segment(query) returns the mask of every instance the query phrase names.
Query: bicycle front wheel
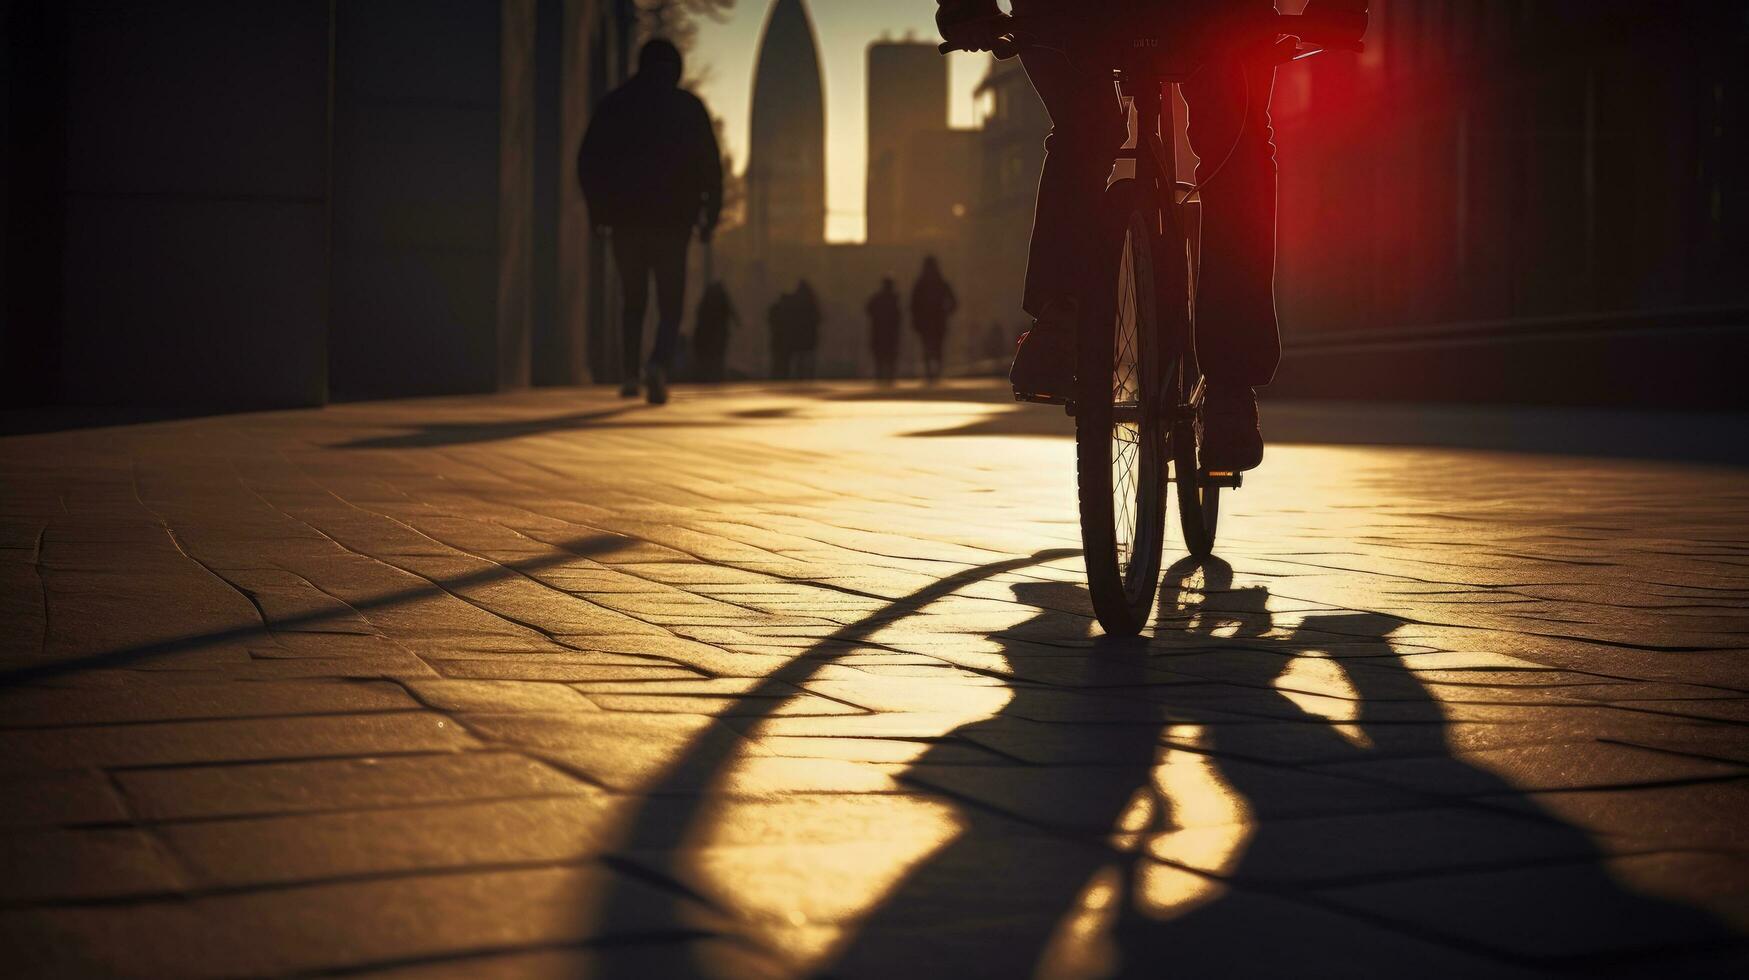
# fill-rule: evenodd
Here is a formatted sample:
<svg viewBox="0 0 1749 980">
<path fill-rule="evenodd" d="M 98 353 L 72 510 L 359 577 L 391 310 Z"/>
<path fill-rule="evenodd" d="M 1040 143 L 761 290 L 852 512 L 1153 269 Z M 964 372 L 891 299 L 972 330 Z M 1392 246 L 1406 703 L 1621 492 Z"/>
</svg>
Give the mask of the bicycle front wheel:
<svg viewBox="0 0 1749 980">
<path fill-rule="evenodd" d="M 1097 618 L 1108 635 L 1133 636 L 1146 625 L 1158 585 L 1165 526 L 1166 440 L 1160 408 L 1161 358 L 1155 271 L 1159 227 L 1150 210 L 1135 206 L 1136 192 L 1121 184 L 1110 193 L 1116 208 L 1121 247 L 1106 251 L 1118 255 L 1116 281 L 1103 288 L 1082 319 L 1077 369 L 1076 429 L 1079 506 L 1088 585 Z"/>
</svg>

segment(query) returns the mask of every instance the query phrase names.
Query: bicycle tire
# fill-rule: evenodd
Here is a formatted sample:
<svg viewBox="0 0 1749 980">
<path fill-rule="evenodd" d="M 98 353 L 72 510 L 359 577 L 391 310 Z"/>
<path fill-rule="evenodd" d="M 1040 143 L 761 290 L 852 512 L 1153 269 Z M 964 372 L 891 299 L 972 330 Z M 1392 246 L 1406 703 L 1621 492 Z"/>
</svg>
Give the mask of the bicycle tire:
<svg viewBox="0 0 1749 980">
<path fill-rule="evenodd" d="M 1221 486 L 1204 482 L 1200 458 L 1200 407 L 1196 418 L 1183 420 L 1176 425 L 1172 434 L 1174 479 L 1181 527 L 1187 551 L 1198 559 L 1212 556 L 1218 527 Z"/>
<path fill-rule="evenodd" d="M 1185 244 L 1178 246 L 1183 254 L 1182 264 L 1174 267 L 1169 288 L 1183 298 L 1183 318 L 1172 325 L 1181 354 L 1170 367 L 1167 385 L 1177 410 L 1168 436 L 1180 526 L 1187 552 L 1197 558 L 1208 558 L 1213 552 L 1219 521 L 1221 486 L 1208 482 L 1202 462 L 1203 423 L 1202 379 L 1192 336 L 1195 313 L 1195 288 L 1198 278 L 1195 250 Z M 1182 268 L 1182 279 L 1175 273 Z"/>
<path fill-rule="evenodd" d="M 1108 635 L 1133 636 L 1146 626 L 1158 586 L 1166 524 L 1166 438 L 1159 385 L 1163 381 L 1155 273 L 1159 242 L 1156 212 L 1143 207 L 1142 192 L 1127 181 L 1108 191 L 1106 217 L 1110 224 L 1101 238 L 1101 256 L 1117 260 L 1100 267 L 1117 269 L 1116 280 L 1091 291 L 1096 300 L 1082 319 L 1077 368 L 1076 431 L 1078 500 L 1088 586 L 1098 621 Z"/>
</svg>

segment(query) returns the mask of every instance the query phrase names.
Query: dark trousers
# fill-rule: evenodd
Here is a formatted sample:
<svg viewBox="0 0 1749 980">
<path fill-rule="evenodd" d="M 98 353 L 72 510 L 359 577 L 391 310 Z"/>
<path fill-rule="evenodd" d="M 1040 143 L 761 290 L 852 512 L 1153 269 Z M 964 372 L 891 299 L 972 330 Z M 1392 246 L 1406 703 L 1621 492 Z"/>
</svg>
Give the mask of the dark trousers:
<svg viewBox="0 0 1749 980">
<path fill-rule="evenodd" d="M 1201 160 L 1195 180 L 1202 183 L 1202 241 L 1195 344 L 1202 371 L 1213 381 L 1246 386 L 1263 386 L 1272 379 L 1281 356 L 1274 301 L 1276 163 L 1268 108 L 1273 84 L 1274 66 L 1214 58 L 1183 84 L 1191 147 Z M 1096 211 L 1116 154 L 1127 137 L 1127 126 L 1110 80 L 1110 66 L 1075 57 L 1072 44 L 1068 52 L 1032 48 L 1022 54 L 1023 65 L 1053 120 L 1038 196 L 1023 305 L 1036 318 L 1054 300 L 1079 297 L 1086 288 L 1106 288 L 1110 270 L 1088 266 L 1099 259 L 1098 250 L 1088 248 L 1088 215 Z M 1016 0 L 1016 15 L 1063 12 L 1072 6 L 1063 0 Z M 1263 10 L 1271 4 L 1245 0 Z"/>
<path fill-rule="evenodd" d="M 620 280 L 623 306 L 623 338 L 622 365 L 625 378 L 636 379 L 642 371 L 642 326 L 647 312 L 650 283 L 654 278 L 658 318 L 655 344 L 648 362 L 671 370 L 683 317 L 687 254 L 691 236 L 691 228 L 655 228 L 630 226 L 614 228 L 610 239 Z"/>
</svg>

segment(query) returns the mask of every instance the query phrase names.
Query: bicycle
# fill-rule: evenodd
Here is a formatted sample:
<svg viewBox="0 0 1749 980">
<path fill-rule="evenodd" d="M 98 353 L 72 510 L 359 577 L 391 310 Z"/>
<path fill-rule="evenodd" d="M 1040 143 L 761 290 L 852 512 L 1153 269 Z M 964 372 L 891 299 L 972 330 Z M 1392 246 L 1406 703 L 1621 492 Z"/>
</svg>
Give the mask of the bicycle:
<svg viewBox="0 0 1749 980">
<path fill-rule="evenodd" d="M 1133 134 L 1116 160 L 1133 162 L 1134 176 L 1112 180 L 1105 191 L 1099 238 L 1116 269 L 1116 289 L 1098 287 L 1080 327 L 1075 398 L 1065 407 L 1076 423 L 1078 505 L 1088 586 L 1097 618 L 1107 635 L 1134 636 L 1146 626 L 1157 593 L 1164 548 L 1169 485 L 1178 504 L 1179 524 L 1187 551 L 1199 559 L 1213 554 L 1223 490 L 1242 487 L 1241 473 L 1209 470 L 1200 461 L 1205 384 L 1197 365 L 1193 340 L 1201 219 L 1198 186 L 1178 179 L 1175 150 L 1177 129 L 1175 88 L 1193 74 L 1197 41 L 1151 25 L 1107 24 L 1090 31 L 1092 56 L 1113 69 L 1117 96 L 1129 105 Z M 1010 19 L 994 54 L 1005 61 L 1028 47 L 1051 48 L 1051 40 L 1086 23 L 1048 16 Z M 1282 64 L 1333 49 L 1326 46 L 1302 47 L 1291 16 L 1274 15 L 1274 36 L 1258 54 Z"/>
</svg>

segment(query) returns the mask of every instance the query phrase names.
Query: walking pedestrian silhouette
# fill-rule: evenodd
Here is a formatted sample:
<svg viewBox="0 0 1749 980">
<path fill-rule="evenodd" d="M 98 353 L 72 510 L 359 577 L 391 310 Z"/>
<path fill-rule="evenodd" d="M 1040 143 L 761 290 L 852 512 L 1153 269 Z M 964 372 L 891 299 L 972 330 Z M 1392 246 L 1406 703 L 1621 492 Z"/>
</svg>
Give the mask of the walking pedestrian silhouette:
<svg viewBox="0 0 1749 980">
<path fill-rule="evenodd" d="M 640 50 L 637 75 L 608 95 L 594 113 L 578 154 L 578 177 L 593 225 L 606 231 L 621 285 L 623 342 L 622 395 L 636 396 L 641 375 L 651 404 L 667 401 L 667 383 L 678 351 L 685 290 L 687 251 L 695 227 L 702 242 L 709 242 L 719 220 L 723 196 L 721 156 L 707 109 L 696 96 L 679 87 L 683 72 L 682 53 L 668 40 L 652 39 Z M 642 329 L 652 282 L 656 293 L 658 322 L 655 343 L 647 362 L 642 361 Z"/>
<path fill-rule="evenodd" d="M 920 274 L 911 291 L 910 301 L 913 329 L 918 335 L 922 347 L 925 382 L 934 385 L 943 373 L 944 349 L 949 319 L 958 307 L 957 297 L 943 275 L 936 257 L 931 255 L 925 258 Z"/>
<path fill-rule="evenodd" d="M 877 379 L 884 384 L 891 384 L 895 380 L 900 343 L 902 316 L 901 301 L 893 279 L 885 276 L 879 288 L 866 303 L 865 310 L 870 322 L 870 347 L 875 362 Z"/>
</svg>

